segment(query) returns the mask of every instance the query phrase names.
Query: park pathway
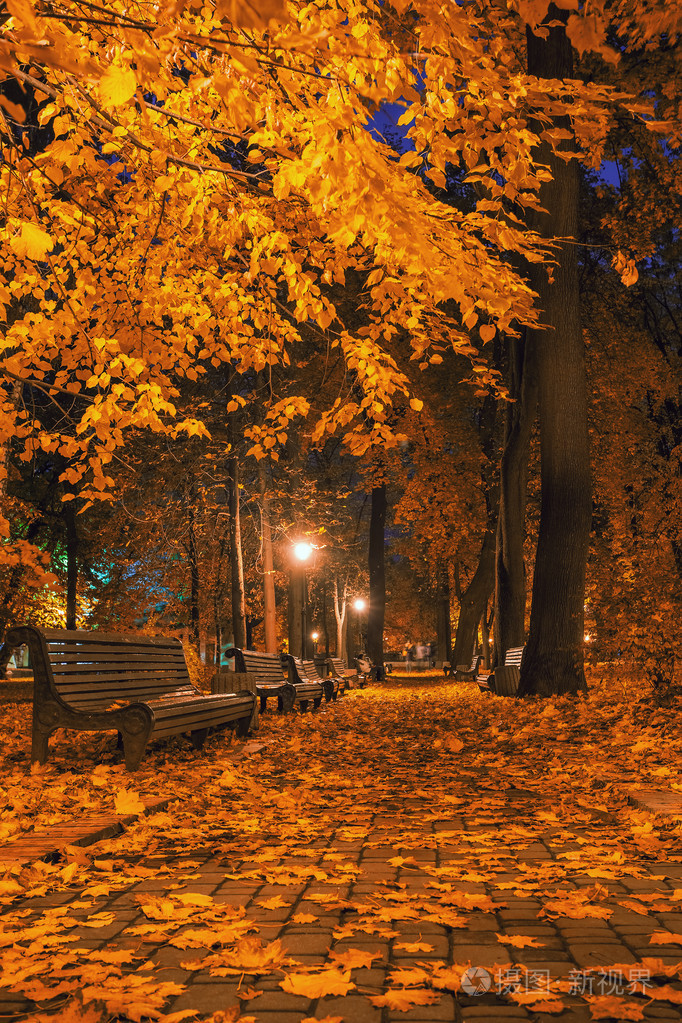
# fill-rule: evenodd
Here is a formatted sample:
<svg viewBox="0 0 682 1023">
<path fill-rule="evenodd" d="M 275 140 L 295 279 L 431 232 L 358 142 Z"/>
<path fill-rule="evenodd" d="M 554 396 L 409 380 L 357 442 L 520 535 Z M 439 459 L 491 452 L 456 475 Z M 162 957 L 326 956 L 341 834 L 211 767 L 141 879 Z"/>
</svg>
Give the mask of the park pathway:
<svg viewBox="0 0 682 1023">
<path fill-rule="evenodd" d="M 223 1023 L 252 1018 L 261 1023 L 299 1023 L 308 1019 L 377 1023 L 471 1020 L 479 1023 L 656 1019 L 682 1019 L 682 844 L 674 792 L 656 816 L 650 792 L 635 808 L 627 799 L 636 782 L 651 784 L 661 759 L 636 765 L 614 716 L 592 731 L 595 707 L 564 704 L 557 711 L 486 698 L 435 679 L 398 680 L 347 696 L 318 715 L 265 719 L 258 738 L 228 746 L 216 738 L 202 758 L 177 746 L 175 761 L 154 750 L 140 775 L 125 775 L 115 763 L 98 768 L 140 801 L 139 812 L 127 815 L 124 832 L 90 846 L 69 845 L 41 861 L 11 854 L 27 836 L 1 849 L 0 1018 L 92 1023 L 100 1019 L 197 1018 Z M 43 786 L 59 785 L 73 748 L 64 736 L 45 774 Z M 83 769 L 100 739 L 88 737 L 78 748 Z M 167 806 L 158 807 L 159 779 L 166 788 Z M 630 735 L 630 751 L 647 738 Z"/>
</svg>

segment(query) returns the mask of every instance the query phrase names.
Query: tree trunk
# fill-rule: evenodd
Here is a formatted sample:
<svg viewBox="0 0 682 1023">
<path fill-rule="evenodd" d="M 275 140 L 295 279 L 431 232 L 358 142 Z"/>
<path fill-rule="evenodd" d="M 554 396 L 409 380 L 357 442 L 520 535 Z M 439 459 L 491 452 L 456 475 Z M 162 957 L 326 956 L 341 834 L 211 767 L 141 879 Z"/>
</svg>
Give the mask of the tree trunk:
<svg viewBox="0 0 682 1023">
<path fill-rule="evenodd" d="M 336 657 L 342 657 L 350 666 L 349 652 L 347 648 L 347 630 L 346 626 L 348 613 L 347 610 L 347 580 L 341 585 L 338 576 L 334 576 L 333 584 L 334 610 L 336 626 Z"/>
<path fill-rule="evenodd" d="M 504 446 L 500 466 L 500 496 L 497 535 L 494 624 L 494 662 L 502 665 L 506 650 L 523 645 L 525 640 L 525 622 L 526 594 L 524 552 L 528 467 L 531 433 L 537 410 L 537 388 L 532 356 L 532 346 L 526 344 L 524 339 L 510 342 L 508 381 L 510 395 L 514 400 L 506 406 Z"/>
<path fill-rule="evenodd" d="M 442 662 L 451 660 L 451 599 L 448 568 L 447 562 L 441 560 L 438 564 L 437 571 L 437 591 L 436 595 L 437 607 L 437 660 Z"/>
<path fill-rule="evenodd" d="M 459 616 L 453 650 L 452 661 L 453 665 L 470 664 L 477 636 L 478 625 L 483 614 L 487 612 L 488 601 L 493 591 L 495 578 L 495 546 L 496 520 L 490 518 L 483 540 L 477 568 L 468 586 L 461 596 Z"/>
<path fill-rule="evenodd" d="M 579 312 L 579 289 L 576 245 L 563 243 L 556 246 L 552 283 L 548 278 L 549 265 L 533 264 L 528 281 L 539 296 L 542 323 L 550 329 L 529 331 L 528 340 L 533 344 L 537 370 L 541 460 L 541 513 L 533 586 L 530 626 L 518 695 L 575 693 L 586 687 L 583 662 L 584 592 L 591 512 L 591 493 L 584 352 Z M 540 190 L 540 204 L 546 212 L 533 215 L 533 226 L 545 237 L 576 238 L 579 178 L 577 161 L 566 162 L 553 156 L 545 142 L 539 154 L 541 162 L 550 166 L 552 177 Z M 549 28 L 546 40 L 527 32 L 528 72 L 539 77 L 572 78 L 572 52 L 563 24 Z M 566 12 L 550 6 L 547 20 L 567 18 Z"/>
<path fill-rule="evenodd" d="M 200 579 L 195 528 L 195 518 L 194 503 L 195 495 L 193 483 L 190 488 L 188 514 L 189 512 L 189 532 L 188 555 L 190 570 L 190 617 L 189 640 L 198 651 L 200 643 L 200 621 L 199 598 Z"/>
<path fill-rule="evenodd" d="M 238 648 L 246 648 L 246 612 L 244 578 L 241 536 L 239 486 L 239 459 L 233 452 L 228 459 L 228 504 L 230 516 L 229 538 L 230 544 L 232 623 L 234 646 Z M 233 415 L 228 415 L 229 433 L 232 453 L 235 449 L 235 432 Z"/>
<path fill-rule="evenodd" d="M 258 465 L 258 477 L 261 500 L 261 525 L 263 572 L 264 576 L 264 637 L 265 651 L 269 653 L 277 653 L 276 606 L 273 553 L 271 528 L 270 503 L 266 487 L 265 468 L 262 460 Z"/>
<path fill-rule="evenodd" d="M 385 587 L 385 523 L 387 506 L 386 485 L 382 483 L 372 489 L 369 543 L 369 603 L 367 637 L 367 653 L 375 666 L 383 666 L 383 638 L 386 594 Z"/>
<path fill-rule="evenodd" d="M 306 606 L 307 601 L 305 568 L 300 564 L 294 564 L 290 570 L 289 579 L 288 608 L 288 623 L 289 653 L 296 657 L 306 658 L 305 640 L 307 631 Z"/>
<path fill-rule="evenodd" d="M 78 554 L 78 534 L 77 530 L 75 502 L 70 500 L 64 507 L 64 515 L 66 535 L 67 576 L 66 597 L 66 629 L 76 629 L 77 611 Z"/>
</svg>

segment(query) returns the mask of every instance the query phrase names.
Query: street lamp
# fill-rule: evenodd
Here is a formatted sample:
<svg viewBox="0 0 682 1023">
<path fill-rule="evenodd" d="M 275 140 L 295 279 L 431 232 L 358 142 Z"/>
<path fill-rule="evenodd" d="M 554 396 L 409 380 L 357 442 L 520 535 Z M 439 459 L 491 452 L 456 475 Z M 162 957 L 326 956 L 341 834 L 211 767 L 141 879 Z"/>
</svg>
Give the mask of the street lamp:
<svg viewBox="0 0 682 1023">
<path fill-rule="evenodd" d="M 353 606 L 356 612 L 357 645 L 364 653 L 364 646 L 361 622 L 361 616 L 367 607 L 367 603 L 362 597 L 354 599 Z"/>
<path fill-rule="evenodd" d="M 307 594 L 305 565 L 311 556 L 314 549 L 312 545 L 301 540 L 292 546 L 293 561 L 289 578 L 288 626 L 289 634 L 289 651 L 292 655 L 305 659 L 307 642 Z"/>
</svg>

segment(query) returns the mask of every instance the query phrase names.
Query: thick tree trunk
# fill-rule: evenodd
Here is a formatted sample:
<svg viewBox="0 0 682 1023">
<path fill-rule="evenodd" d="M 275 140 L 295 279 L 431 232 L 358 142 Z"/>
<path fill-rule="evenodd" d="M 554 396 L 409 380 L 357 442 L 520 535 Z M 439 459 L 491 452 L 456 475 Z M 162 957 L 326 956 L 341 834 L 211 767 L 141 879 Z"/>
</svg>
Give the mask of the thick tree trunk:
<svg viewBox="0 0 682 1023">
<path fill-rule="evenodd" d="M 371 513 L 369 539 L 369 601 L 367 643 L 367 652 L 374 665 L 383 667 L 383 640 L 386 592 L 385 587 L 385 525 L 387 505 L 386 485 L 382 483 L 372 489 Z"/>
<path fill-rule="evenodd" d="M 258 463 L 258 476 L 261 501 L 261 524 L 262 554 L 264 581 L 264 637 L 265 651 L 269 653 L 277 653 L 276 610 L 274 567 L 271 528 L 270 505 L 266 484 L 265 470 L 263 462 Z"/>
<path fill-rule="evenodd" d="M 493 591 L 495 578 L 495 543 L 496 523 L 494 519 L 489 521 L 483 540 L 477 568 L 468 586 L 461 596 L 459 616 L 453 650 L 452 663 L 456 665 L 463 664 L 469 665 L 474 648 L 479 623 L 483 614 L 487 612 L 488 601 Z"/>
<path fill-rule="evenodd" d="M 541 322 L 549 328 L 543 331 L 529 331 L 528 339 L 534 346 L 537 371 L 541 459 L 541 510 L 529 632 L 518 695 L 575 693 L 586 687 L 583 660 L 584 592 L 591 512 L 591 493 L 584 352 L 580 320 L 577 251 L 575 243 L 557 244 L 554 266 L 533 265 L 529 277 L 532 288 L 538 293 Z M 577 162 L 558 159 L 548 150 L 539 154 L 542 163 L 549 164 L 553 179 L 542 186 L 539 200 L 546 213 L 534 215 L 534 227 L 545 237 L 576 238 L 579 178 Z M 546 40 L 527 33 L 529 73 L 542 77 L 572 78 L 572 52 L 563 25 L 549 28 Z M 547 19 L 565 18 L 566 13 L 550 6 Z"/>
<path fill-rule="evenodd" d="M 504 444 L 500 467 L 500 498 L 497 533 L 494 630 L 494 655 L 496 663 L 502 664 L 506 650 L 523 645 L 525 640 L 526 587 L 525 580 L 524 547 L 527 493 L 527 480 L 531 433 L 537 410 L 537 388 L 532 356 L 532 346 L 527 345 L 524 339 L 510 342 L 508 384 L 512 400 L 506 407 Z"/>
<path fill-rule="evenodd" d="M 439 662 L 450 661 L 451 647 L 451 599 L 448 568 L 447 562 L 439 561 L 437 572 L 437 658 Z"/>
<path fill-rule="evenodd" d="M 239 488 L 239 460 L 233 453 L 228 460 L 228 504 L 230 517 L 229 539 L 230 543 L 231 591 L 233 637 L 235 647 L 242 648 L 246 646 L 246 609 L 241 534 Z M 235 448 L 235 433 L 233 416 L 229 415 L 229 429 L 232 452 Z"/>
<path fill-rule="evenodd" d="M 342 586 L 339 579 L 336 575 L 333 582 L 334 611 L 336 627 L 336 656 L 341 657 L 350 665 L 349 652 L 347 646 L 347 629 L 346 627 L 348 614 L 347 607 L 347 594 L 348 586 L 345 580 Z"/>
<path fill-rule="evenodd" d="M 74 500 L 66 504 L 64 508 L 64 514 L 66 537 L 67 574 L 66 599 L 66 629 L 76 629 L 77 611 L 78 554 L 78 536 Z"/>
<path fill-rule="evenodd" d="M 296 657 L 305 658 L 306 654 L 307 612 L 307 593 L 305 569 L 301 564 L 296 564 L 291 567 L 289 578 L 288 607 L 288 627 L 289 653 Z"/>
<path fill-rule="evenodd" d="M 198 651 L 200 643 L 200 613 L 199 602 L 200 578 L 195 528 L 194 496 L 194 486 L 190 490 L 188 514 L 189 514 L 189 525 L 188 554 L 190 573 L 190 617 L 189 640 Z"/>
</svg>

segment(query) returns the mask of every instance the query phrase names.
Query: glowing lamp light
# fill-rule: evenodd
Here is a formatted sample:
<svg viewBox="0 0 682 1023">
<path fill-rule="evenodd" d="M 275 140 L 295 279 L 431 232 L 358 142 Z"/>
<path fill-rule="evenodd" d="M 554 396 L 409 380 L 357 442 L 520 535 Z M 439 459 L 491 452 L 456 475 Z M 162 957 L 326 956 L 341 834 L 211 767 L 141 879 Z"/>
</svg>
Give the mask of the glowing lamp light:
<svg viewBox="0 0 682 1023">
<path fill-rule="evenodd" d="M 300 542 L 295 544 L 293 550 L 294 555 L 299 561 L 304 562 L 308 560 L 313 551 L 313 547 L 309 544 L 305 542 Z"/>
<path fill-rule="evenodd" d="M 315 631 L 310 635 L 314 642 L 315 640 L 316 642 L 319 637 L 319 633 Z"/>
<path fill-rule="evenodd" d="M 584 640 L 587 644 L 588 643 L 592 641 L 592 636 L 588 633 L 587 632 L 584 636 Z"/>
<path fill-rule="evenodd" d="M 365 599 L 359 598 L 354 601 L 354 607 L 356 611 L 361 612 L 366 608 L 366 604 Z"/>
</svg>

